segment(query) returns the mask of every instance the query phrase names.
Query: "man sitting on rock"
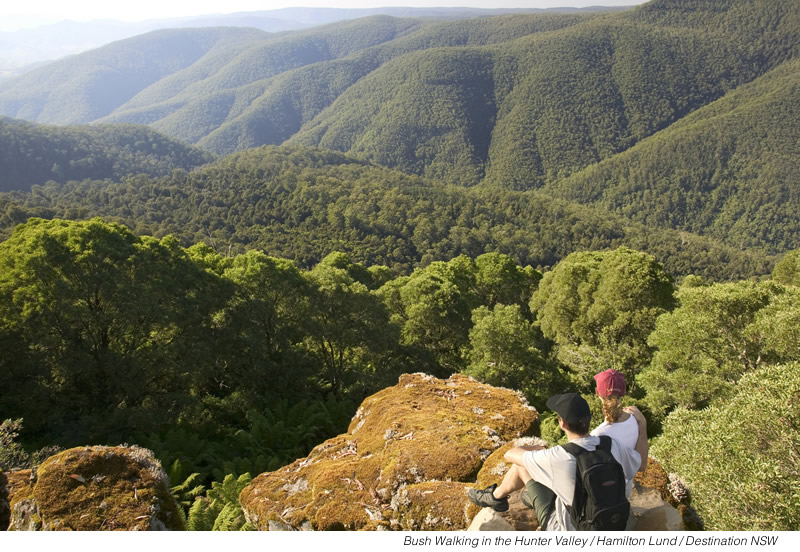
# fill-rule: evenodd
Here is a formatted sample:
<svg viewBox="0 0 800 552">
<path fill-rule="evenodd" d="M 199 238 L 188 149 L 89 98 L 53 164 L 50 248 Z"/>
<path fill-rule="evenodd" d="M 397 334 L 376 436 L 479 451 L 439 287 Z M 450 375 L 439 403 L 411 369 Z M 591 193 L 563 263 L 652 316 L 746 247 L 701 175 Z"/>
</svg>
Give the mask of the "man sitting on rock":
<svg viewBox="0 0 800 552">
<path fill-rule="evenodd" d="M 548 448 L 538 447 L 515 447 L 506 452 L 504 458 L 511 466 L 499 486 L 494 485 L 482 490 L 470 489 L 468 494 L 472 502 L 481 507 L 489 507 L 500 512 L 508 510 L 508 497 L 511 493 L 524 487 L 520 497 L 523 504 L 534 509 L 542 529 L 552 531 L 576 530 L 568 510 L 572 503 L 575 492 L 576 470 L 576 458 L 561 446 Z M 548 407 L 557 413 L 560 427 L 565 431 L 569 441 L 589 451 L 595 450 L 600 442 L 600 437 L 590 435 L 591 412 L 588 403 L 577 393 L 568 393 L 551 397 L 546 403 Z M 639 422 L 639 434 L 635 450 L 625 447 L 612 439 L 611 454 L 622 467 L 626 481 L 632 480 L 640 467 L 643 455 L 647 454 L 647 440 L 646 423 L 640 411 L 632 406 L 628 410 Z"/>
</svg>

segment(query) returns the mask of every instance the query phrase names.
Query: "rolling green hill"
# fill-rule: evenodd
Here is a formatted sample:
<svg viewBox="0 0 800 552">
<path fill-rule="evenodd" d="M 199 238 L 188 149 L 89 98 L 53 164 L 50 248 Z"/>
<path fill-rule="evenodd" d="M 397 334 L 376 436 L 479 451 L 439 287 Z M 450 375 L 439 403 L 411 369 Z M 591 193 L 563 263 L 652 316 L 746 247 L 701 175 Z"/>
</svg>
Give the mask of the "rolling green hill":
<svg viewBox="0 0 800 552">
<path fill-rule="evenodd" d="M 441 47 L 468 47 L 507 42 L 526 35 L 565 28 L 585 20 L 588 16 L 564 16 L 550 15 L 483 18 L 429 25 L 405 37 L 354 54 L 343 59 L 311 65 L 241 89 L 236 94 L 229 92 L 210 96 L 186 105 L 187 111 L 197 105 L 204 106 L 227 100 L 236 104 L 226 115 L 227 119 L 215 130 L 200 140 L 199 144 L 217 153 L 228 153 L 249 147 L 267 144 L 279 144 L 290 138 L 352 86 L 362 81 L 371 82 L 371 73 L 400 56 L 419 54 Z M 172 117 L 154 124 L 166 132 L 179 133 L 186 114 L 178 112 Z M 397 76 L 390 74 L 390 79 L 393 83 Z"/>
<path fill-rule="evenodd" d="M 800 234 L 800 221 L 797 217 L 800 195 L 797 185 L 800 180 L 800 127 L 800 60 L 796 59 L 782 65 L 755 81 L 743 86 L 620 154 L 549 186 L 547 192 L 567 199 L 595 205 L 651 226 L 678 228 L 705 234 L 741 247 L 764 247 L 773 252 L 796 248 Z"/>
<path fill-rule="evenodd" d="M 149 128 L 130 124 L 63 127 L 36 124 L 0 117 L 0 191 L 30 190 L 32 185 L 40 185 L 50 181 L 62 183 L 71 180 L 81 180 L 89 178 L 119 180 L 128 174 L 146 174 L 150 176 L 170 175 L 175 169 L 188 170 L 213 160 L 213 155 L 163 135 Z"/>
<path fill-rule="evenodd" d="M 108 114 L 146 88 L 177 71 L 225 52 L 234 52 L 242 43 L 249 43 L 270 35 L 254 29 L 209 28 L 156 31 L 113 43 L 97 49 L 52 63 L 12 79 L 0 81 L 0 114 L 36 122 L 51 124 L 77 124 L 91 122 Z"/>
<path fill-rule="evenodd" d="M 532 14 L 445 21 L 377 16 L 300 31 L 276 34 L 226 28 L 158 31 L 109 45 L 0 83 L 0 113 L 45 123 L 128 122 L 145 124 L 222 154 L 265 144 L 297 143 L 341 150 L 390 167 L 460 185 L 474 185 L 484 180 L 514 189 L 538 188 L 621 152 L 797 55 L 800 42 L 800 7 L 794 0 L 655 0 L 629 11 L 586 14 Z"/>
<path fill-rule="evenodd" d="M 689 2 L 672 3 L 656 0 L 638 9 L 589 19 L 563 29 L 525 36 L 501 46 L 449 48 L 416 52 L 388 62 L 340 95 L 333 104 L 302 129 L 290 142 L 336 148 L 391 167 L 468 186 L 484 180 L 515 189 L 536 188 L 622 151 L 796 55 L 800 37 L 800 8 L 796 2 L 744 2 L 732 0 L 710 4 Z M 774 16 L 777 25 L 762 27 L 752 21 Z M 676 13 L 696 3 L 694 15 L 683 17 Z"/>
</svg>

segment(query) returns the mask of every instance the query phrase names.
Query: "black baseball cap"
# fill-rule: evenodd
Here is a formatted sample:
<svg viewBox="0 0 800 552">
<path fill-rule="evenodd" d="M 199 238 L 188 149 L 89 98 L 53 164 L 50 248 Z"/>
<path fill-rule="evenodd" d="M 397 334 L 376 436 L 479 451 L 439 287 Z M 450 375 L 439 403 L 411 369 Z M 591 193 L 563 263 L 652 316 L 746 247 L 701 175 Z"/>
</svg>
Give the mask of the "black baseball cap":
<svg viewBox="0 0 800 552">
<path fill-rule="evenodd" d="M 557 413 L 564 421 L 570 424 L 578 424 L 587 418 L 591 418 L 591 412 L 587 401 L 580 395 L 576 393 L 567 393 L 552 396 L 546 401 L 546 406 Z"/>
</svg>

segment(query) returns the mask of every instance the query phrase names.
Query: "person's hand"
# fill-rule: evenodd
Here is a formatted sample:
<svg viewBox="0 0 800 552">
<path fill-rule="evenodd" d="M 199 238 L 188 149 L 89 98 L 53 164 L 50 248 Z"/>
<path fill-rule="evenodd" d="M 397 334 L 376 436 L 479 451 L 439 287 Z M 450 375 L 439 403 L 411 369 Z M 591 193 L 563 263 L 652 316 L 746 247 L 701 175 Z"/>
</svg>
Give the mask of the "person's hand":
<svg viewBox="0 0 800 552">
<path fill-rule="evenodd" d="M 645 417 L 639 409 L 635 406 L 627 406 L 623 408 L 623 411 L 627 412 L 632 415 L 636 419 L 638 423 L 646 423 Z"/>
</svg>

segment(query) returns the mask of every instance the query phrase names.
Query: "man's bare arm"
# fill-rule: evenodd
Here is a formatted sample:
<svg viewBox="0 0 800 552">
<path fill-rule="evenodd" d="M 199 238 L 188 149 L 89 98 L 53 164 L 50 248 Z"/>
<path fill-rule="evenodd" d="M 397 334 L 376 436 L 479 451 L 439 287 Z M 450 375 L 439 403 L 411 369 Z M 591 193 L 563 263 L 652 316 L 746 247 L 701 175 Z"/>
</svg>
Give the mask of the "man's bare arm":
<svg viewBox="0 0 800 552">
<path fill-rule="evenodd" d="M 541 450 L 546 447 L 536 445 L 528 446 L 513 447 L 504 454 L 504 458 L 507 463 L 518 465 L 524 468 L 523 457 L 525 452 L 536 450 Z"/>
</svg>

